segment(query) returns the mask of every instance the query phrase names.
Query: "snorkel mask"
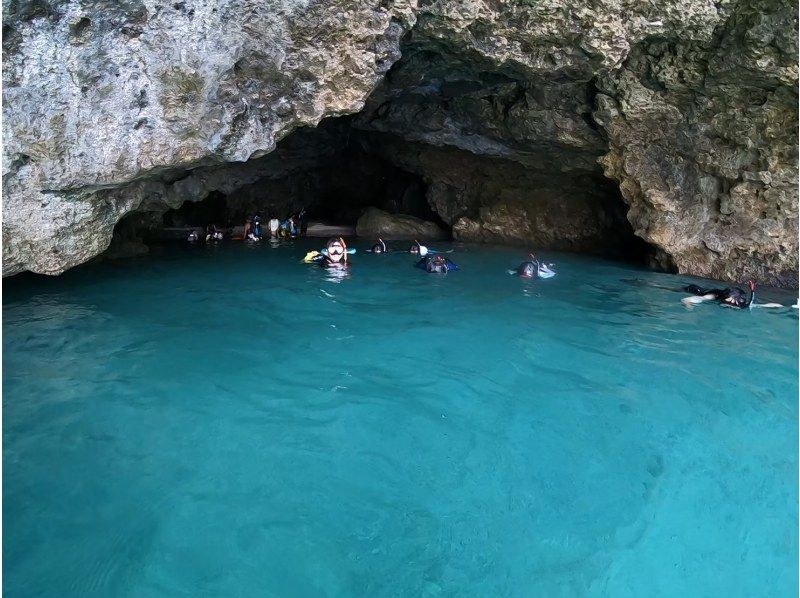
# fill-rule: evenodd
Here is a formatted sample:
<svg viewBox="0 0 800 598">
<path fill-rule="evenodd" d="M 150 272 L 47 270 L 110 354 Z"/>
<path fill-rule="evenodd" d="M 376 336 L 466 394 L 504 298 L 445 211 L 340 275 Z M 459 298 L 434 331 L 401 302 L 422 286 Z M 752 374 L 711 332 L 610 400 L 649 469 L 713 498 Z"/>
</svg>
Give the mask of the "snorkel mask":
<svg viewBox="0 0 800 598">
<path fill-rule="evenodd" d="M 537 274 L 537 269 L 536 265 L 532 262 L 524 262 L 520 267 L 518 271 L 519 276 L 525 278 L 534 278 Z"/>
<path fill-rule="evenodd" d="M 426 265 L 429 272 L 442 273 L 446 273 L 448 269 L 446 260 L 440 256 L 435 256 L 427 261 Z"/>
<path fill-rule="evenodd" d="M 336 238 L 329 241 L 327 245 L 327 254 L 330 261 L 335 263 L 347 261 L 346 244 L 342 238 Z"/>
</svg>

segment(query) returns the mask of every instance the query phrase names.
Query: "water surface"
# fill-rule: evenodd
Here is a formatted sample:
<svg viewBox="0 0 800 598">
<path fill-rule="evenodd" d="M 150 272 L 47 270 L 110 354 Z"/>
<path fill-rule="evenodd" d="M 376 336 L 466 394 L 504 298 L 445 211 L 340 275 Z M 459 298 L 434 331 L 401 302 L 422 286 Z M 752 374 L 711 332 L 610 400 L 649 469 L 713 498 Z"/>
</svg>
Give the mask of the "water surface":
<svg viewBox="0 0 800 598">
<path fill-rule="evenodd" d="M 505 273 L 524 257 L 514 249 L 459 246 L 452 256 L 462 271 L 438 277 L 413 268 L 411 256 L 356 254 L 349 276 L 341 279 L 299 261 L 314 241 L 276 246 L 167 249 L 147 258 L 83 267 L 55 279 L 26 276 L 5 281 L 3 310 L 3 492 L 4 590 L 9 596 L 792 596 L 797 590 L 797 315 L 789 310 L 732 311 L 707 304 L 688 311 L 668 288 L 689 280 L 589 258 L 549 254 L 560 274 L 550 281 L 524 282 Z"/>
</svg>

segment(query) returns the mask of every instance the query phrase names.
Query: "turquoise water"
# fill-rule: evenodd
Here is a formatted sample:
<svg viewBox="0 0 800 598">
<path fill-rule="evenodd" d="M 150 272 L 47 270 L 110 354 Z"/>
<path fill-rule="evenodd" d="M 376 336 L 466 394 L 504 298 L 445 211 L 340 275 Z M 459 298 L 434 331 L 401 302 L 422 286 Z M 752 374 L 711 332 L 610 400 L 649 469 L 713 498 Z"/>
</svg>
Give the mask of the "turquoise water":
<svg viewBox="0 0 800 598">
<path fill-rule="evenodd" d="M 513 249 L 458 247 L 452 257 L 462 270 L 442 277 L 414 269 L 409 255 L 356 254 L 349 276 L 335 279 L 321 269 L 297 263 L 311 243 L 280 246 L 167 249 L 149 258 L 84 267 L 55 279 L 24 277 L 5 281 L 3 312 L 3 567 L 5 596 L 791 596 L 797 594 L 797 315 L 792 310 L 739 312 L 705 304 L 688 311 L 678 302 L 683 295 L 649 285 L 675 286 L 685 279 L 577 256 L 549 255 L 560 275 L 548 281 L 525 282 L 506 274 L 523 256 Z"/>
</svg>

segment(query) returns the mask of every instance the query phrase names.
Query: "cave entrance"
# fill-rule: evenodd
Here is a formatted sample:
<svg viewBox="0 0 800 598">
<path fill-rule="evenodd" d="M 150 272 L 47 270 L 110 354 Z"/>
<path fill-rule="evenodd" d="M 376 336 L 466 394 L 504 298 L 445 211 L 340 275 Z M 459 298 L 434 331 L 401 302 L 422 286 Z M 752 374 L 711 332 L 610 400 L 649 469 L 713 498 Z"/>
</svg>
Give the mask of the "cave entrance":
<svg viewBox="0 0 800 598">
<path fill-rule="evenodd" d="M 239 233 L 247 217 L 258 214 L 264 222 L 273 217 L 284 220 L 304 209 L 312 232 L 314 223 L 354 227 L 369 206 L 393 215 L 408 215 L 436 224 L 444 237 L 460 241 L 516 245 L 530 249 L 580 252 L 651 263 L 655 249 L 634 234 L 618 186 L 605 177 L 597 160 L 609 150 L 606 138 L 592 116 L 596 90 L 591 80 L 531 80 L 511 71 L 497 72 L 497 66 L 461 61 L 408 42 L 401 58 L 377 87 L 359 114 L 325 119 L 317 127 L 297 129 L 279 142 L 273 152 L 250 161 L 199 168 L 171 184 L 183 205 L 162 215 L 161 228 L 204 227 L 208 224 Z"/>
<path fill-rule="evenodd" d="M 308 234 L 314 236 L 316 223 L 323 235 L 334 226 L 353 233 L 359 219 L 368 207 L 377 208 L 391 214 L 401 214 L 436 223 L 445 239 L 450 237 L 450 227 L 428 202 L 429 184 L 425 177 L 382 156 L 368 144 L 365 136 L 353 130 L 351 116 L 323 121 L 318 127 L 299 129 L 283 140 L 271 154 L 244 163 L 228 164 L 192 171 L 172 182 L 170 192 L 184 200 L 180 207 L 166 211 L 158 218 L 134 219 L 149 229 L 135 232 L 148 243 L 184 239 L 191 230 L 202 230 L 210 223 L 233 236 L 240 235 L 247 219 L 259 214 L 264 226 L 271 217 L 283 221 L 305 209 L 306 221 L 310 224 Z M 124 229 L 130 235 L 131 224 L 127 223 Z"/>
<path fill-rule="evenodd" d="M 234 225 L 228 210 L 226 195 L 218 191 L 211 191 L 203 200 L 196 202 L 185 202 L 177 209 L 171 209 L 163 214 L 162 223 L 164 228 L 204 227 L 208 223 L 213 223 L 220 227 L 229 227 Z"/>
</svg>

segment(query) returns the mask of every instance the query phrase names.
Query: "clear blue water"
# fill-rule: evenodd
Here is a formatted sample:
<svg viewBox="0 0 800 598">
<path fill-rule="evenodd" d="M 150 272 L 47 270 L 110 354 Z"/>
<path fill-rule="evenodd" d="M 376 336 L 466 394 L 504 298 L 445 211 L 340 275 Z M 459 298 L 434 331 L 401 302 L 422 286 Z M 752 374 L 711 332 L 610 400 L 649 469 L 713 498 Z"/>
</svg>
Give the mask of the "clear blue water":
<svg viewBox="0 0 800 598">
<path fill-rule="evenodd" d="M 689 311 L 678 302 L 683 295 L 625 279 L 673 287 L 685 279 L 577 256 L 550 255 L 560 274 L 550 281 L 525 282 L 505 274 L 523 255 L 513 249 L 461 247 L 451 256 L 463 270 L 440 277 L 413 268 L 410 255 L 355 255 L 350 275 L 342 280 L 298 261 L 311 244 L 281 246 L 172 249 L 149 258 L 84 267 L 56 279 L 26 277 L 5 281 L 3 311 L 3 504 L 4 588 L 6 597 L 45 596 L 791 596 L 797 593 L 797 366 L 798 320 L 793 310 L 738 312 L 704 304 Z"/>
</svg>

